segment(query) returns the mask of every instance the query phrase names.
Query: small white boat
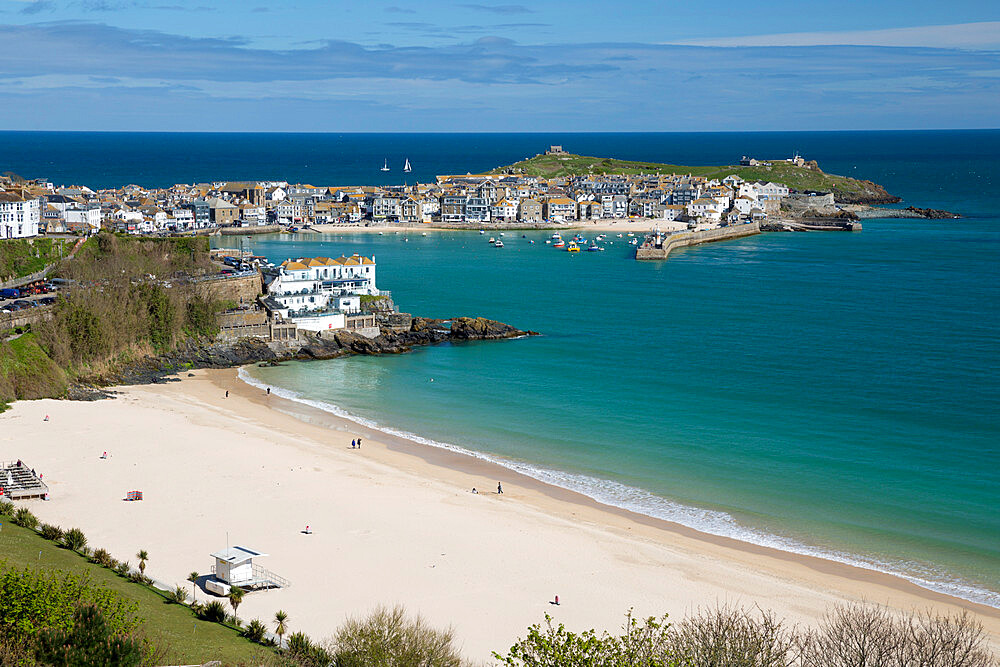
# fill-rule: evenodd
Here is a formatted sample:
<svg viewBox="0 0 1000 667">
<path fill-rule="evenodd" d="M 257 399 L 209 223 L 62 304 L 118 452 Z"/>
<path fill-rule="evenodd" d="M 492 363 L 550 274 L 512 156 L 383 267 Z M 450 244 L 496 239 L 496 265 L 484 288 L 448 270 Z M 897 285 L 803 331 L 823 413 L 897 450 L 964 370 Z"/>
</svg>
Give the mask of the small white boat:
<svg viewBox="0 0 1000 667">
<path fill-rule="evenodd" d="M 487 241 L 491 244 L 495 244 L 496 243 L 496 239 L 494 237 L 490 237 L 489 241 Z"/>
<path fill-rule="evenodd" d="M 388 168 L 387 160 L 384 161 L 384 166 L 379 170 L 385 172 L 391 171 L 390 170 L 389 166 Z"/>
<path fill-rule="evenodd" d="M 411 166 L 409 162 L 408 158 L 406 158 L 404 166 L 403 171 L 407 173 L 411 172 L 412 170 Z"/>
<path fill-rule="evenodd" d="M 380 231 L 379 233 L 378 231 L 378 235 L 384 235 L 384 233 Z"/>
<path fill-rule="evenodd" d="M 545 242 L 546 244 L 550 244 L 553 242 L 550 240 L 546 240 Z"/>
<path fill-rule="evenodd" d="M 427 233 L 425 232 L 421 234 L 423 235 L 422 236 L 426 237 L 427 235 Z"/>
<path fill-rule="evenodd" d="M 502 237 L 505 235 L 503 234 L 505 233 L 501 232 L 498 234 Z"/>
<path fill-rule="evenodd" d="M 554 233 L 550 238 L 554 240 L 558 240 L 561 239 L 561 235 L 558 233 Z"/>
<path fill-rule="evenodd" d="M 484 230 L 479 230 L 479 234 L 482 235 L 484 234 Z"/>
<path fill-rule="evenodd" d="M 494 245 L 494 247 L 499 248 L 503 248 L 504 246 L 502 240 L 498 240 Z"/>
</svg>

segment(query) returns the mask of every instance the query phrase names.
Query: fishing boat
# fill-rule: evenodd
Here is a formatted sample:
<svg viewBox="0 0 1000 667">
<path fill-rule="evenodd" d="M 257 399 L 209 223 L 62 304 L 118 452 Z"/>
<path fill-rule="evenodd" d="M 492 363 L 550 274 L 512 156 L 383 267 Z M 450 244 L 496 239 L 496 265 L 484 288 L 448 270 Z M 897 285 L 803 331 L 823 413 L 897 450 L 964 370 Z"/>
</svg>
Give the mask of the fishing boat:
<svg viewBox="0 0 1000 667">
<path fill-rule="evenodd" d="M 384 166 L 379 170 L 385 172 L 391 171 L 390 170 L 389 166 L 388 168 L 387 160 L 384 161 Z"/>
<path fill-rule="evenodd" d="M 502 240 L 497 240 L 495 244 L 494 243 L 494 247 L 499 248 L 503 248 L 504 246 Z"/>
<path fill-rule="evenodd" d="M 559 240 L 561 239 L 561 235 L 558 233 L 554 233 L 550 238 L 553 240 Z"/>
<path fill-rule="evenodd" d="M 403 168 L 403 172 L 404 172 L 408 173 L 412 171 L 411 165 L 410 164 L 408 158 L 405 161 L 404 167 Z"/>
<path fill-rule="evenodd" d="M 579 247 L 576 243 L 571 241 L 567 248 L 566 249 L 567 252 L 572 253 L 576 253 L 580 252 L 580 248 Z"/>
<path fill-rule="evenodd" d="M 591 243 L 587 249 L 588 252 L 597 252 L 604 251 L 604 248 L 597 245 L 596 241 Z"/>
<path fill-rule="evenodd" d="M 552 243 L 553 247 L 558 248 L 562 248 L 566 246 L 565 242 L 561 239 L 559 239 Z"/>
<path fill-rule="evenodd" d="M 489 241 L 487 241 L 491 244 L 495 244 L 496 243 L 496 239 L 494 237 L 490 237 Z"/>
<path fill-rule="evenodd" d="M 633 239 L 629 241 L 629 244 L 632 245 L 638 245 L 638 239 L 633 238 Z"/>
</svg>

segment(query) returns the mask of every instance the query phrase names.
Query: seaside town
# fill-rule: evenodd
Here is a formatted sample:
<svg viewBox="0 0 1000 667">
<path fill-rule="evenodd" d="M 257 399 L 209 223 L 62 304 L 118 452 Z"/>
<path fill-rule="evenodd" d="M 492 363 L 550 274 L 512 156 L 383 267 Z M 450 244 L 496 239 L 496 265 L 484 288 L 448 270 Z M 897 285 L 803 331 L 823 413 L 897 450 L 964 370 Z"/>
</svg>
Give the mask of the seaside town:
<svg viewBox="0 0 1000 667">
<path fill-rule="evenodd" d="M 680 228 L 707 228 L 763 221 L 779 212 L 782 200 L 790 195 L 789 187 L 777 182 L 747 182 L 733 174 L 718 180 L 689 175 L 640 174 L 618 175 L 588 175 L 548 178 L 512 173 L 437 177 L 435 183 L 379 186 L 321 186 L 281 181 L 220 182 L 175 185 L 168 188 L 145 188 L 133 184 L 113 189 L 92 189 L 84 185 L 57 186 L 43 178 L 24 180 L 0 175 L 0 238 L 26 238 L 42 234 L 63 233 L 90 235 L 102 229 L 131 234 L 160 235 L 183 233 L 298 231 L 320 226 L 381 226 L 425 224 L 448 227 L 519 226 L 548 226 L 601 221 L 648 220 L 652 225 Z M 545 154 L 562 154 L 562 146 L 551 146 Z M 744 157 L 742 163 L 757 164 L 757 160 Z M 786 161 L 802 163 L 798 154 Z"/>
</svg>

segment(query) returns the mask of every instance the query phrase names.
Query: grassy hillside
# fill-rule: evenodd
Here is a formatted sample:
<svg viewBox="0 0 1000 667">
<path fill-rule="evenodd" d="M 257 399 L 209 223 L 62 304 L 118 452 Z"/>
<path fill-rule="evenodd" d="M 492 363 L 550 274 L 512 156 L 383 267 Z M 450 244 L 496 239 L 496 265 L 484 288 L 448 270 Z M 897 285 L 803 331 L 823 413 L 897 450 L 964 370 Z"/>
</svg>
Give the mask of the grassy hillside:
<svg viewBox="0 0 1000 667">
<path fill-rule="evenodd" d="M 87 576 L 95 583 L 114 592 L 138 605 L 138 615 L 144 619 L 143 630 L 151 639 L 167 650 L 166 661 L 170 664 L 202 664 L 210 660 L 220 660 L 225 664 L 259 664 L 268 651 L 239 636 L 236 631 L 220 624 L 197 619 L 188 607 L 169 603 L 163 595 L 150 587 L 127 580 L 71 551 L 43 538 L 34 531 L 14 525 L 5 517 L 0 517 L 3 523 L 0 544 L 0 560 L 12 566 L 64 571 Z"/>
<path fill-rule="evenodd" d="M 218 330 L 216 314 L 227 305 L 214 297 L 209 288 L 174 279 L 176 275 L 194 275 L 215 270 L 208 258 L 209 243 L 206 237 L 140 239 L 103 234 L 87 241 L 74 258 L 64 261 L 56 270 L 56 275 L 74 280 L 82 286 L 60 292 L 49 319 L 33 323 L 32 333 L 4 342 L 13 332 L 0 332 L 0 406 L 12 400 L 63 396 L 70 381 L 99 382 L 102 377 L 124 364 L 170 350 L 187 339 L 214 336 Z"/>
<path fill-rule="evenodd" d="M 798 167 L 786 162 L 777 162 L 769 166 L 744 167 L 740 166 L 686 166 L 575 155 L 541 155 L 489 172 L 494 174 L 515 173 L 549 178 L 591 174 L 638 174 L 645 173 L 690 175 L 721 179 L 732 174 L 749 181 L 758 180 L 780 182 L 795 190 L 811 190 L 835 193 L 837 200 L 846 203 L 887 203 L 894 198 L 880 186 L 871 182 L 824 173 L 817 167 Z"/>
<path fill-rule="evenodd" d="M 67 384 L 67 374 L 44 352 L 31 332 L 9 341 L 2 340 L 12 333 L 0 331 L 0 390 L 0 413 L 4 410 L 7 402 L 17 399 L 31 399 L 58 396 L 65 391 Z"/>
<path fill-rule="evenodd" d="M 48 265 L 59 261 L 63 254 L 69 253 L 75 240 L 39 238 L 35 239 L 6 239 L 0 240 L 0 281 L 16 278 L 28 275 L 39 271 Z"/>
</svg>

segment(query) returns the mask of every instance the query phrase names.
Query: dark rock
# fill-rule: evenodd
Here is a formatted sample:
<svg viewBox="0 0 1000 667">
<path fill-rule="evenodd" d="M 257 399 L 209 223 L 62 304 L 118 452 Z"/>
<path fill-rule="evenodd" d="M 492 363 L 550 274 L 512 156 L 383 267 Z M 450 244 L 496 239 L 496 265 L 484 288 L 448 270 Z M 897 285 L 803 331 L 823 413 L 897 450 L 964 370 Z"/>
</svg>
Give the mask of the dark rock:
<svg viewBox="0 0 1000 667">
<path fill-rule="evenodd" d="M 405 353 L 416 346 L 436 344 L 449 341 L 494 340 L 539 334 L 531 331 L 523 331 L 503 323 L 483 318 L 460 317 L 449 320 L 426 318 L 413 318 L 409 328 L 403 331 L 393 327 L 383 327 L 375 338 L 368 338 L 352 331 L 341 330 L 328 334 L 305 333 L 292 347 L 277 344 L 273 347 L 261 339 L 245 338 L 231 343 L 222 343 L 188 340 L 169 353 L 136 361 L 115 372 L 93 379 L 94 384 L 106 386 L 159 383 L 165 381 L 180 381 L 175 376 L 179 370 L 197 368 L 227 368 L 253 364 L 276 367 L 280 361 L 330 359 L 353 354 L 369 355 Z M 104 397 L 102 390 L 80 385 L 71 389 L 68 397 L 78 400 L 93 400 Z"/>
<path fill-rule="evenodd" d="M 920 208 L 912 206 L 908 206 L 904 210 L 910 211 L 922 218 L 931 219 L 950 219 L 959 218 L 960 216 L 951 212 L 944 210 L 928 208 Z"/>
</svg>

